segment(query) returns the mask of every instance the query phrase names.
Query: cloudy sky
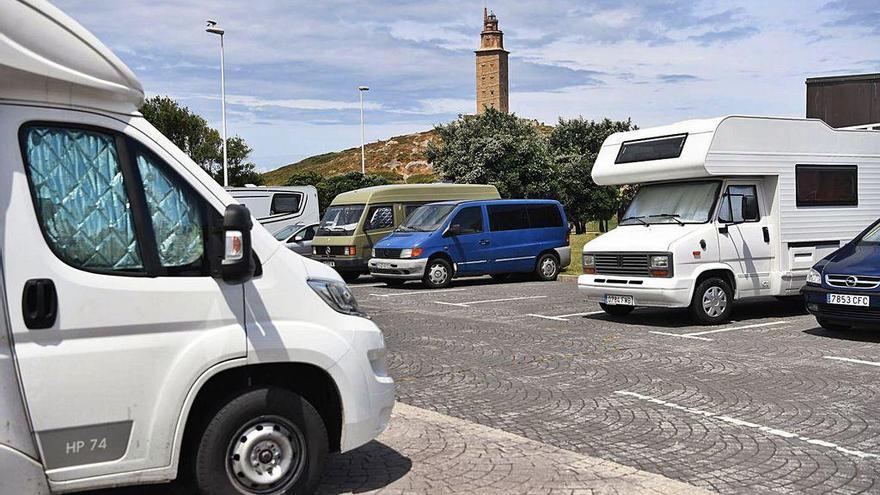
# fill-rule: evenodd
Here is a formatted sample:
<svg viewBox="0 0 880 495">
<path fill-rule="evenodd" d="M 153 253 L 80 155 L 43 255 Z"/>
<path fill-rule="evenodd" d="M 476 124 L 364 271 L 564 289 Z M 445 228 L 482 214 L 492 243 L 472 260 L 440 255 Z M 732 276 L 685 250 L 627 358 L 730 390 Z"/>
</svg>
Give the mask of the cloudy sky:
<svg viewBox="0 0 880 495">
<path fill-rule="evenodd" d="M 179 0 L 54 0 L 57 5 L 96 34 L 140 76 L 148 95 L 168 94 L 220 127 L 218 39 L 204 32 L 204 19 L 217 19 L 226 30 L 226 57 L 229 133 L 243 136 L 255 149 L 252 157 L 261 169 L 270 169 L 314 154 L 359 145 L 358 84 L 370 85 L 366 106 L 367 141 L 425 129 L 475 110 L 474 49 L 478 46 L 484 2 L 422 1 L 345 2 L 332 0 L 309 1 L 219 0 L 186 2 Z M 711 1 L 682 0 L 508 1 L 494 0 L 488 5 L 497 13 L 510 55 L 510 107 L 518 115 L 550 123 L 561 117 L 631 119 L 643 127 L 686 119 L 735 113 L 794 116 L 804 115 L 805 77 L 880 71 L 880 0 L 781 0 Z"/>
</svg>

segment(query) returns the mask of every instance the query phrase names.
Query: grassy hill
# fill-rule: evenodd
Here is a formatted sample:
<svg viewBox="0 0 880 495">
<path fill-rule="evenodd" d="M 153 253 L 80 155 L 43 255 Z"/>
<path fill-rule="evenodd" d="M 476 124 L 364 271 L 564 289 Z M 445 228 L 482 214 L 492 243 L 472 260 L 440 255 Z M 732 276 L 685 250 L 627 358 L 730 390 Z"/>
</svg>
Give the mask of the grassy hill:
<svg viewBox="0 0 880 495">
<path fill-rule="evenodd" d="M 382 175 L 395 182 L 417 183 L 422 182 L 432 182 L 436 180 L 431 167 L 425 157 L 428 143 L 438 139 L 434 130 L 394 137 L 386 140 L 366 144 L 365 151 L 367 172 Z M 337 175 L 350 171 L 359 171 L 361 166 L 360 146 L 337 152 L 327 153 L 310 157 L 262 174 L 267 185 L 283 185 L 293 173 L 314 171 L 327 176 Z"/>
</svg>

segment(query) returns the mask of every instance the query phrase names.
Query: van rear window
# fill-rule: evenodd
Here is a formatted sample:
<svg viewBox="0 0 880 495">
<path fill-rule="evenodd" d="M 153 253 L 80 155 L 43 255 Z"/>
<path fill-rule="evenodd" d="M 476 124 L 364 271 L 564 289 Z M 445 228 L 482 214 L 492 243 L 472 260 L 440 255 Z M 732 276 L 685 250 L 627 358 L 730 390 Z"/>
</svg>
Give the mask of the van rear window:
<svg viewBox="0 0 880 495">
<path fill-rule="evenodd" d="M 491 231 L 498 231 L 529 229 L 529 222 L 526 204 L 497 204 L 487 206 Z"/>
<path fill-rule="evenodd" d="M 829 206 L 858 206 L 858 166 L 810 165 L 796 165 L 796 203 L 798 207 Z"/>
<path fill-rule="evenodd" d="M 653 138 L 629 141 L 624 142 L 621 146 L 615 162 L 617 164 L 656 160 L 676 158 L 680 156 L 688 134 L 680 134 L 678 135 L 666 136 Z"/>
<path fill-rule="evenodd" d="M 551 204 L 541 204 L 537 205 L 528 205 L 528 212 L 531 228 L 540 228 L 559 227 L 563 226 L 562 218 L 558 206 Z"/>
</svg>

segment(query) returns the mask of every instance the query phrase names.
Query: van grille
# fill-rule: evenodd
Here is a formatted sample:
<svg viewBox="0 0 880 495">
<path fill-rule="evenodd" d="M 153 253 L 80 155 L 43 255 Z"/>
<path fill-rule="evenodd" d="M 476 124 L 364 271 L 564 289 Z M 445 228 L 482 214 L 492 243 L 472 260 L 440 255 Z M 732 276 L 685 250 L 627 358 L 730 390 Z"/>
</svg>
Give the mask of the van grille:
<svg viewBox="0 0 880 495">
<path fill-rule="evenodd" d="M 873 289 L 880 286 L 880 277 L 859 276 L 845 275 L 827 275 L 826 278 L 828 285 L 835 287 L 854 289 Z"/>
<path fill-rule="evenodd" d="M 313 251 L 315 255 L 320 256 L 335 256 L 344 255 L 345 250 L 346 246 L 313 246 Z"/>
<path fill-rule="evenodd" d="M 848 306 L 839 305 L 819 304 L 819 311 L 820 315 L 830 317 L 835 317 L 876 320 L 880 318 L 880 308 L 876 307 L 870 307 Z"/>
<path fill-rule="evenodd" d="M 391 259 L 395 259 L 400 258 L 400 256 L 402 249 L 384 248 L 375 248 L 375 257 L 380 258 Z"/>
<path fill-rule="evenodd" d="M 597 274 L 623 275 L 650 277 L 649 262 L 649 254 L 639 253 L 628 254 L 595 254 L 595 265 Z"/>
</svg>

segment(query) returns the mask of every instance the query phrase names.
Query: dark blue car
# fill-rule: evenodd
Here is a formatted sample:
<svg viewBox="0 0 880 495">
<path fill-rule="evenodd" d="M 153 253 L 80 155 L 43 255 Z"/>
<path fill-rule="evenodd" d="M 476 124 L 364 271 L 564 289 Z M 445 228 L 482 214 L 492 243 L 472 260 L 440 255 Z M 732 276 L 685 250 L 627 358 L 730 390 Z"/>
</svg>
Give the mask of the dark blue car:
<svg viewBox="0 0 880 495">
<path fill-rule="evenodd" d="M 441 202 L 424 205 L 415 210 L 399 228 L 375 245 L 368 265 L 371 275 L 387 281 L 389 285 L 397 285 L 409 280 L 422 280 L 427 287 L 440 288 L 448 286 L 452 278 L 458 276 L 473 276 L 489 274 L 498 279 L 503 279 L 513 273 L 534 273 L 539 280 L 555 280 L 560 271 L 570 263 L 570 251 L 567 221 L 561 203 L 551 200 L 482 200 Z"/>
<path fill-rule="evenodd" d="M 802 290 L 805 298 L 808 311 L 814 315 L 821 327 L 831 330 L 844 330 L 857 325 L 880 327 L 880 219 L 853 240 L 815 265 L 808 275 L 807 284 Z"/>
</svg>

